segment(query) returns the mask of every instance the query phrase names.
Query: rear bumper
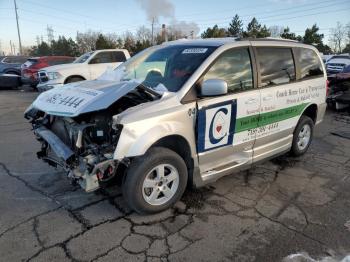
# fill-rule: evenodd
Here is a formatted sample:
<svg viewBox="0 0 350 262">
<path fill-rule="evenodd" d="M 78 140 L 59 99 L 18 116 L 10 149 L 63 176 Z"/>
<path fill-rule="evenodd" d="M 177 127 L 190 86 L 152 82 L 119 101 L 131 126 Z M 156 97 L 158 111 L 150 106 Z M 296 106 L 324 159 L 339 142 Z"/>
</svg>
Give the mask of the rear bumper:
<svg viewBox="0 0 350 262">
<path fill-rule="evenodd" d="M 8 74 L 4 74 L 0 73 L 0 88 L 14 88 L 18 87 L 21 83 L 21 79 L 20 76 L 16 75 Z"/>
<path fill-rule="evenodd" d="M 34 85 L 38 84 L 38 81 L 32 78 L 30 78 L 22 76 L 21 79 L 22 83 L 25 84 Z"/>
</svg>

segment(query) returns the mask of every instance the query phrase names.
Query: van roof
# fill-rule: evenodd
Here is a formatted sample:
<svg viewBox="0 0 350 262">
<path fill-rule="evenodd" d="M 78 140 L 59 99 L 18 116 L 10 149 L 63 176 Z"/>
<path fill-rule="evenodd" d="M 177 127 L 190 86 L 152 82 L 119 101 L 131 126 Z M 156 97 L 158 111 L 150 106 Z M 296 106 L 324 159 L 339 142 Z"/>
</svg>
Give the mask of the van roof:
<svg viewBox="0 0 350 262">
<path fill-rule="evenodd" d="M 195 39 L 181 39 L 173 41 L 168 42 L 164 42 L 163 45 L 186 45 L 207 46 L 216 46 L 216 47 L 235 42 L 244 41 L 260 41 L 258 42 L 265 41 L 272 41 L 275 43 L 294 43 L 300 45 L 306 45 L 295 40 L 286 39 L 280 38 L 274 38 L 270 37 L 264 38 L 242 38 L 226 37 L 224 38 L 217 38 Z"/>
</svg>

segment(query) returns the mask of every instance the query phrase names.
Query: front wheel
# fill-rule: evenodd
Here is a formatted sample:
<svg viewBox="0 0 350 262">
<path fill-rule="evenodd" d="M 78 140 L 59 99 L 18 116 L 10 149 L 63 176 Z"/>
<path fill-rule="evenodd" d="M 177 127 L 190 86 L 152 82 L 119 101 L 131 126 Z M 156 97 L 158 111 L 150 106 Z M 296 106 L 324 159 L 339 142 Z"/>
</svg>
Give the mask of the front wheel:
<svg viewBox="0 0 350 262">
<path fill-rule="evenodd" d="M 304 154 L 308 149 L 311 143 L 313 135 L 314 123 L 311 118 L 308 117 L 304 115 L 302 115 L 296 128 L 293 134 L 293 139 L 291 151 L 292 155 L 296 156 L 300 156 Z"/>
<path fill-rule="evenodd" d="M 187 168 L 183 159 L 175 152 L 166 148 L 158 147 L 154 147 L 147 151 L 146 155 L 133 159 L 128 169 L 125 180 L 123 184 L 123 196 L 130 207 L 139 213 L 153 213 L 162 211 L 170 207 L 180 199 L 186 187 L 187 181 Z"/>
</svg>

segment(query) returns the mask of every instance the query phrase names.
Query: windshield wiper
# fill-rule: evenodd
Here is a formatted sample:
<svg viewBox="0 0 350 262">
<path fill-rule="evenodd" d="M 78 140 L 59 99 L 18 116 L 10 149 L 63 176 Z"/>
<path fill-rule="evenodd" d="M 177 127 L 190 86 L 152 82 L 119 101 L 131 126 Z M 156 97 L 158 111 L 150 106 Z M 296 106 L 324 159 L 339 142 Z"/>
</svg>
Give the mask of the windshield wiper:
<svg viewBox="0 0 350 262">
<path fill-rule="evenodd" d="M 161 98 L 162 96 L 162 95 L 150 88 L 141 83 L 142 84 L 139 84 L 137 88 L 150 94 L 158 98 Z"/>
</svg>

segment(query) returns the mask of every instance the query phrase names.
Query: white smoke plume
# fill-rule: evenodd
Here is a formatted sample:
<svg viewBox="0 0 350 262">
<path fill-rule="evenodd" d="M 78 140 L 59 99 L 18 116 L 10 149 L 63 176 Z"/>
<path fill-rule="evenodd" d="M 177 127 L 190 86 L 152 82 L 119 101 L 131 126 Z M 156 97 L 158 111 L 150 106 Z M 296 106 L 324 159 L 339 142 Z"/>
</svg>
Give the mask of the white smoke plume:
<svg viewBox="0 0 350 262">
<path fill-rule="evenodd" d="M 147 19 L 151 22 L 153 21 L 158 22 L 158 19 L 161 17 L 168 19 L 172 22 L 167 26 L 171 33 L 176 34 L 176 32 L 183 36 L 189 37 L 194 36 L 194 37 L 199 33 L 200 29 L 196 23 L 192 22 L 181 21 L 177 21 L 175 17 L 175 6 L 168 0 L 136 0 L 140 5 L 142 9 L 146 12 Z"/>
<path fill-rule="evenodd" d="M 189 37 L 193 36 L 193 37 L 197 36 L 200 30 L 199 26 L 194 22 L 178 21 L 174 19 L 171 23 L 170 22 L 169 29 L 172 31 L 178 31 L 182 33 L 182 35 L 183 35 L 189 38 Z"/>
<path fill-rule="evenodd" d="M 136 0 L 146 12 L 147 18 L 150 22 L 154 19 L 157 22 L 159 17 L 170 18 L 174 18 L 175 13 L 175 9 L 173 4 L 167 0 Z"/>
</svg>

